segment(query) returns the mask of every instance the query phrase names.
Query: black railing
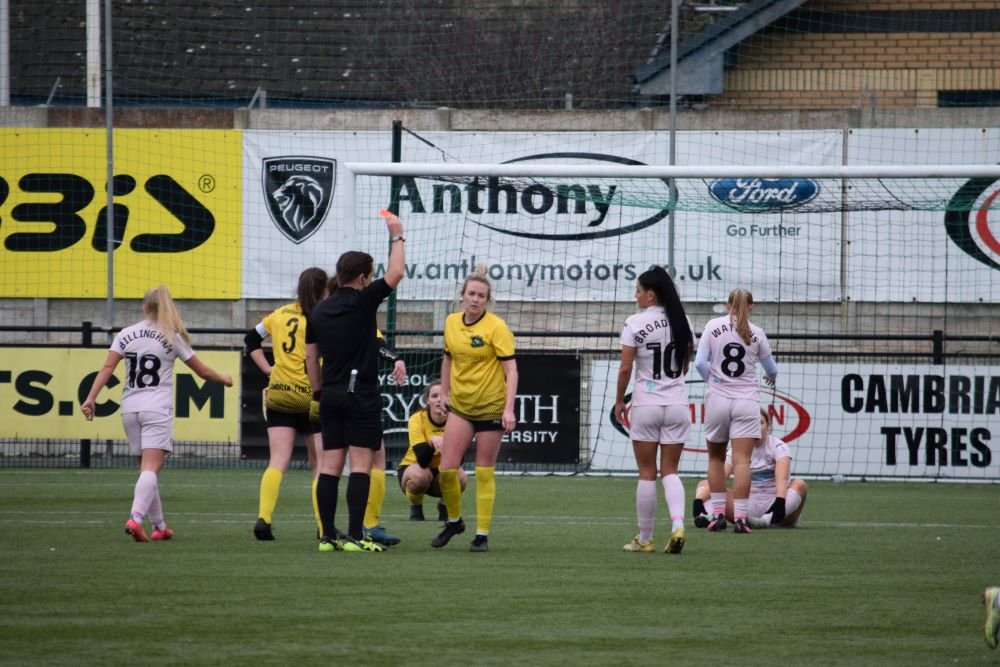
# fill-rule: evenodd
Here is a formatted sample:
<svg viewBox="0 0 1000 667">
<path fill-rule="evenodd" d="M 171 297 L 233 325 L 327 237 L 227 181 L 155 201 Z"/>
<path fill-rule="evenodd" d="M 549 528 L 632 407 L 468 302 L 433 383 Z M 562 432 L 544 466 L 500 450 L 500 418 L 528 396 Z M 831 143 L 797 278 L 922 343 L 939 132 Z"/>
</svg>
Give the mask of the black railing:
<svg viewBox="0 0 1000 667">
<path fill-rule="evenodd" d="M 1000 336 L 950 335 L 941 330 L 934 330 L 924 334 L 835 334 L 773 333 L 769 335 L 779 359 L 802 361 L 841 359 L 880 359 L 897 361 L 901 359 L 938 365 L 954 360 L 975 358 L 978 363 L 1000 364 Z M 86 321 L 77 326 L 0 326 L 0 333 L 49 334 L 73 334 L 79 337 L 76 341 L 49 342 L 17 341 L 0 343 L 0 347 L 79 347 L 84 348 L 105 347 L 107 339 L 121 329 L 96 326 L 91 322 Z M 587 341 L 606 340 L 609 345 L 599 348 L 560 344 L 559 351 L 606 357 L 618 354 L 616 342 L 620 334 L 612 331 L 517 331 L 514 336 L 521 341 L 519 352 L 526 356 L 550 352 L 541 345 L 532 350 L 531 340 L 554 339 Z M 398 330 L 394 332 L 399 351 L 405 356 L 408 350 L 428 357 L 421 364 L 434 364 L 428 353 L 437 347 L 428 344 L 428 340 L 440 340 L 441 332 L 437 330 Z M 107 455 L 94 457 L 92 447 L 101 445 L 88 439 L 61 441 L 63 448 L 79 445 L 78 456 L 79 466 L 85 468 L 106 465 L 112 460 L 110 440 L 107 444 Z M 234 350 L 240 349 L 246 330 L 234 328 L 191 328 L 192 335 L 232 336 L 231 342 L 211 345 L 200 345 L 199 349 Z M 857 348 L 883 343 L 895 343 L 876 350 L 854 349 L 825 345 L 825 343 L 855 343 Z M 949 345 L 974 345 L 974 351 L 961 350 L 949 353 Z M 211 446 L 201 445 L 191 451 L 211 450 Z M 907 349 L 901 351 L 899 343 L 907 343 Z M 817 343 L 802 349 L 801 343 Z M 11 444 L 31 442 L 18 439 Z M 407 345 L 407 339 L 413 340 L 413 345 Z"/>
<path fill-rule="evenodd" d="M 928 359 L 935 364 L 943 364 L 946 359 L 979 358 L 1000 358 L 1000 335 L 955 335 L 936 329 L 924 334 L 905 334 L 769 333 L 768 338 L 775 343 L 776 354 L 782 357 L 793 358 L 808 357 L 813 358 L 850 356 L 860 358 L 903 358 Z M 50 343 L 28 342 L 14 342 L 0 343 L 0 347 L 30 346 L 35 347 L 99 347 L 103 345 L 94 339 L 102 334 L 115 334 L 121 329 L 96 326 L 91 321 L 84 321 L 78 326 L 0 326 L 0 333 L 44 334 L 49 333 L 74 333 L 80 336 L 79 343 L 54 342 Z M 870 351 L 862 350 L 781 350 L 780 341 L 864 343 L 891 342 L 925 343 L 929 346 L 925 352 L 910 350 L 901 351 L 885 350 Z M 583 340 L 606 339 L 613 340 L 619 338 L 620 332 L 608 331 L 514 331 L 515 339 L 578 339 Z M 234 328 L 189 328 L 191 334 L 234 336 L 234 342 L 229 345 L 201 346 L 207 349 L 238 349 L 247 330 Z M 441 336 L 441 330 L 396 330 L 390 332 L 404 348 L 406 338 L 424 338 Z M 977 352 L 947 352 L 948 343 L 973 343 L 985 346 Z M 579 347 L 574 349 L 583 352 L 606 352 L 609 348 L 596 349 Z"/>
</svg>

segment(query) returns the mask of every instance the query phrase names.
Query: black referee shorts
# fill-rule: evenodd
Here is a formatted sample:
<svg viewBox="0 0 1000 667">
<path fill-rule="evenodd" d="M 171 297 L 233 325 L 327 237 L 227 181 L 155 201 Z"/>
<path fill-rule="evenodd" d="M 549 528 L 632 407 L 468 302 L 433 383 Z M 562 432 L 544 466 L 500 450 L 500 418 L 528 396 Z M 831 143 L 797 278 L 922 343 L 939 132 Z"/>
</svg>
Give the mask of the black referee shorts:
<svg viewBox="0 0 1000 667">
<path fill-rule="evenodd" d="M 383 435 L 381 420 L 382 400 L 380 392 L 375 388 L 359 388 L 353 393 L 349 393 L 344 389 L 330 389 L 324 388 L 320 403 L 320 417 L 322 428 L 323 450 L 343 449 L 348 446 L 358 446 L 376 451 L 380 449 Z"/>
</svg>

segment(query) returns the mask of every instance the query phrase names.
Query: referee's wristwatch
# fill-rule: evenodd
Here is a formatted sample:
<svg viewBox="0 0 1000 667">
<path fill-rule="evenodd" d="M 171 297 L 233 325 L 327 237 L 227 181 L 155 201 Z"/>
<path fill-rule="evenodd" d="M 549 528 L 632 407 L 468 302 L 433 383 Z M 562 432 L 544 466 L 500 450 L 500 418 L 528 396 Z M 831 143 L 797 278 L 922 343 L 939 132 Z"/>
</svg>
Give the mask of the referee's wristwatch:
<svg viewBox="0 0 1000 667">
<path fill-rule="evenodd" d="M 397 242 L 395 241 L 405 242 L 405 238 L 401 235 L 395 235 L 390 238 L 390 242 Z"/>
</svg>

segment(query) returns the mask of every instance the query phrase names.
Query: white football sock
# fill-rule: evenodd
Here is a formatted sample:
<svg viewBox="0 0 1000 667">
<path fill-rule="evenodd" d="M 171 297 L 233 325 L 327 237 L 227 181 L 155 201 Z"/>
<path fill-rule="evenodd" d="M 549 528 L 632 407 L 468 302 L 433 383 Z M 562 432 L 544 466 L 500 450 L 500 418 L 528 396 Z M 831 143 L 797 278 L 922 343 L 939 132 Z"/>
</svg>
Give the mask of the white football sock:
<svg viewBox="0 0 1000 667">
<path fill-rule="evenodd" d="M 637 521 L 640 533 L 640 540 L 644 542 L 648 541 L 652 538 L 657 500 L 657 486 L 655 480 L 639 480 L 636 489 L 636 509 Z"/>
<path fill-rule="evenodd" d="M 685 491 L 682 482 L 677 474 L 670 474 L 663 478 L 664 495 L 672 521 L 672 528 L 675 529 L 680 526 L 683 526 L 685 502 Z"/>
<path fill-rule="evenodd" d="M 748 499 L 734 499 L 734 519 L 740 519 L 738 518 L 747 519 L 748 503 Z"/>
<path fill-rule="evenodd" d="M 156 493 L 149 507 L 147 515 L 153 528 L 156 529 L 162 530 L 166 528 L 162 504 L 158 490 L 158 482 L 157 484 Z"/>
<path fill-rule="evenodd" d="M 157 474 L 151 471 L 142 471 L 135 486 L 131 515 L 133 520 L 141 522 L 143 518 L 148 513 L 154 497 L 157 495 Z"/>
<path fill-rule="evenodd" d="M 726 507 L 726 491 L 721 492 L 712 492 L 710 495 L 710 505 L 712 514 L 717 515 L 725 515 Z"/>
</svg>

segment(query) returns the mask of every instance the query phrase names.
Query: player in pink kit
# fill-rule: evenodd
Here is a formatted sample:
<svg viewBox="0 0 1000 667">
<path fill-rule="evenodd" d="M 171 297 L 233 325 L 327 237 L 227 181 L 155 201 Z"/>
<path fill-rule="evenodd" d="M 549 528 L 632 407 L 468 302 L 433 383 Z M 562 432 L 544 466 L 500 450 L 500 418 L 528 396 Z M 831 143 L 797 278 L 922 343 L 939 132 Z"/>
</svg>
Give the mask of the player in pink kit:
<svg viewBox="0 0 1000 667">
<path fill-rule="evenodd" d="M 753 297 L 748 290 L 736 289 L 730 293 L 727 303 L 728 314 L 708 322 L 701 337 L 694 366 L 707 385 L 705 396 L 705 429 L 709 459 L 708 476 L 713 515 L 707 527 L 709 531 L 725 530 L 726 479 L 725 466 L 727 441 L 732 443 L 734 526 L 735 533 L 751 533 L 747 511 L 750 488 L 750 457 L 754 446 L 761 436 L 758 412 L 760 408 L 757 374 L 758 365 L 764 370 L 765 383 L 773 387 L 778 371 L 765 332 L 748 320 L 753 307 Z"/>
<path fill-rule="evenodd" d="M 152 540 L 170 540 L 174 534 L 165 522 L 158 489 L 158 476 L 167 455 L 172 451 L 173 411 L 173 380 L 174 362 L 178 357 L 202 379 L 231 386 L 233 382 L 231 375 L 214 371 L 197 358 L 191 348 L 189 335 L 167 288 L 162 286 L 146 292 L 143 304 L 144 320 L 124 329 L 115 337 L 103 366 L 81 408 L 88 422 L 93 419 L 96 409 L 96 397 L 109 381 L 121 359 L 126 358 L 126 378 L 121 405 L 122 420 L 132 453 L 139 457 L 140 475 L 135 487 L 131 515 L 125 525 L 125 532 L 138 542 L 149 541 L 142 523 L 148 515 L 152 528 Z"/>
<path fill-rule="evenodd" d="M 660 471 L 665 497 L 672 522 L 671 536 L 665 549 L 665 553 L 680 554 L 684 544 L 684 489 L 677 471 L 684 444 L 690 440 L 690 420 L 687 385 L 685 381 L 693 349 L 693 334 L 675 285 L 664 269 L 655 267 L 638 276 L 635 293 L 636 304 L 643 310 L 626 320 L 620 339 L 622 350 L 616 389 L 615 416 L 619 424 L 626 425 L 625 391 L 634 372 L 635 378 L 629 415 L 630 429 L 639 475 L 636 492 L 636 509 L 639 534 L 623 548 L 629 552 L 654 552 L 653 533 L 657 496 L 657 453 L 660 452 Z"/>
<path fill-rule="evenodd" d="M 788 445 L 770 432 L 771 418 L 767 409 L 760 409 L 761 438 L 753 449 L 750 460 L 751 488 L 748 504 L 748 518 L 753 528 L 774 527 L 791 528 L 798 524 L 808 493 L 808 486 L 804 480 L 790 477 L 792 457 Z M 708 482 L 703 480 L 697 486 L 694 507 L 695 526 L 706 527 L 711 520 L 705 512 L 704 503 L 709 497 Z M 733 518 L 732 492 L 727 494 L 726 518 Z M 727 478 L 732 472 L 731 453 L 730 449 L 727 453 L 725 466 Z"/>
</svg>

